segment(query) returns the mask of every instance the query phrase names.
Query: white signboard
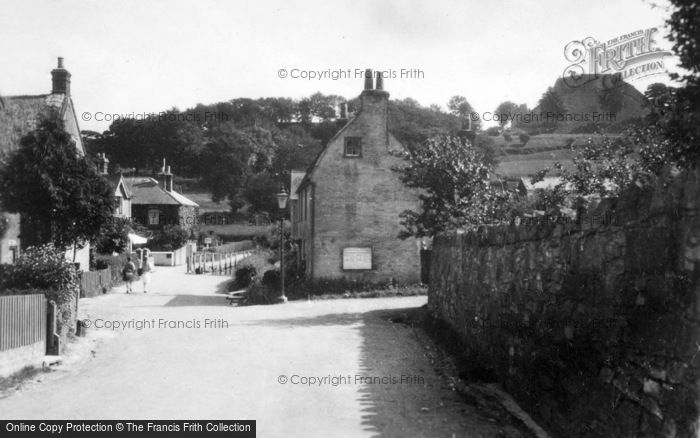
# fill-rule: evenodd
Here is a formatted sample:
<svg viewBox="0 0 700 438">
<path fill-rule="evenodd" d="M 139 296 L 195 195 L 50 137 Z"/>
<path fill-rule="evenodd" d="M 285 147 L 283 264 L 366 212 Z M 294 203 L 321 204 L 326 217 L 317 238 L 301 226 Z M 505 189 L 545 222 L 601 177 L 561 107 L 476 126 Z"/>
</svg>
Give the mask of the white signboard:
<svg viewBox="0 0 700 438">
<path fill-rule="evenodd" d="M 372 248 L 344 248 L 342 256 L 342 268 L 345 270 L 372 270 Z"/>
</svg>

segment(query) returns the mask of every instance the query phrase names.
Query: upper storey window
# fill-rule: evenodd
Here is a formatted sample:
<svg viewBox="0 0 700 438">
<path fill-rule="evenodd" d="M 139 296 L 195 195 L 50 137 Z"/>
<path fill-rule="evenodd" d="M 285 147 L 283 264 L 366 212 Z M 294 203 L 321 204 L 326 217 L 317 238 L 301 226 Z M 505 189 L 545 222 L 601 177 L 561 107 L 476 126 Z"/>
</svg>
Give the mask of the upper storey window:
<svg viewBox="0 0 700 438">
<path fill-rule="evenodd" d="M 344 157 L 362 157 L 362 145 L 360 137 L 344 137 Z"/>
</svg>

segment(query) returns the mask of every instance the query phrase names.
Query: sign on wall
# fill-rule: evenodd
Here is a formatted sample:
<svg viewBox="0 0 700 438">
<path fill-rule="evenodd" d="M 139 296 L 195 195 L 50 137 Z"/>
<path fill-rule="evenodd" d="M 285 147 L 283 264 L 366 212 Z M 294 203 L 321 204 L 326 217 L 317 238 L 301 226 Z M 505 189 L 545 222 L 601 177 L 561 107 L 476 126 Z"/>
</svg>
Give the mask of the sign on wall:
<svg viewBox="0 0 700 438">
<path fill-rule="evenodd" d="M 347 270 L 372 270 L 372 249 L 368 247 L 366 248 L 344 248 L 342 256 L 342 269 Z"/>
</svg>

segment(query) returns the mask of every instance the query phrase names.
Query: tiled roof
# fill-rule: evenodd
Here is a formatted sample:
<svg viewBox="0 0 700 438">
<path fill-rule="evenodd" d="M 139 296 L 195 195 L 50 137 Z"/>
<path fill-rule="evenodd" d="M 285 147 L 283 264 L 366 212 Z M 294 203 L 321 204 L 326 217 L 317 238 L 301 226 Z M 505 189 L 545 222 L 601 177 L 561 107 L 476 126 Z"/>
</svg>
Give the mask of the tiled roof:
<svg viewBox="0 0 700 438">
<path fill-rule="evenodd" d="M 0 105 L 0 156 L 18 147 L 20 139 L 36 127 L 41 115 L 47 108 L 57 109 L 65 121 L 67 117 L 75 117 L 71 110 L 71 114 L 66 114 L 70 103 L 70 97 L 66 98 L 65 94 L 44 94 L 36 95 L 4 96 Z M 79 148 L 83 149 L 79 136 L 75 139 L 79 144 Z"/>
<path fill-rule="evenodd" d="M 168 194 L 175 198 L 181 205 L 191 206 L 198 207 L 198 204 L 181 194 L 177 192 L 173 191 L 169 192 L 168 193 Z"/>
<path fill-rule="evenodd" d="M 151 205 L 155 204 L 162 205 L 174 205 L 199 206 L 184 196 L 176 192 L 168 192 L 161 187 L 156 180 L 150 177 L 123 177 L 128 191 L 132 194 L 132 205 Z"/>
<path fill-rule="evenodd" d="M 19 145 L 19 141 L 22 137 L 35 128 L 40 114 L 47 107 L 47 97 L 50 95 L 40 95 L 36 96 L 7 96 L 3 97 L 3 105 L 0 111 L 0 152 L 8 152 L 15 149 Z"/>
<path fill-rule="evenodd" d="M 111 187 L 115 192 L 118 188 L 120 183 L 121 182 L 125 192 L 127 198 L 131 198 L 132 194 L 129 188 L 124 180 L 122 174 L 113 174 L 109 175 L 104 175 L 104 178 L 109 182 Z"/>
</svg>

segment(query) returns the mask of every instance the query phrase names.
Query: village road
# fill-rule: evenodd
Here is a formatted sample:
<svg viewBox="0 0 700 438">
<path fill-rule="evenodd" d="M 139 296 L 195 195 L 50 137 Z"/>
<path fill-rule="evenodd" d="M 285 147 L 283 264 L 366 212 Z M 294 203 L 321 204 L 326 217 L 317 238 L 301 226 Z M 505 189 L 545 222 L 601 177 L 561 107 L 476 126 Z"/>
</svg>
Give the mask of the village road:
<svg viewBox="0 0 700 438">
<path fill-rule="evenodd" d="M 80 317 L 91 321 L 86 336 L 73 345 L 64 363 L 55 372 L 40 374 L 16 392 L 0 398 L 0 419 L 257 419 L 258 437 L 499 437 L 499 427 L 478 414 L 473 406 L 465 403 L 435 372 L 412 328 L 388 320 L 390 309 L 413 308 L 426 304 L 426 297 L 417 297 L 289 302 L 283 305 L 238 307 L 228 306 L 223 295 L 215 293 L 226 277 L 185 274 L 184 269 L 157 267 L 149 293 L 124 294 L 123 286 L 104 296 L 80 300 Z"/>
</svg>

